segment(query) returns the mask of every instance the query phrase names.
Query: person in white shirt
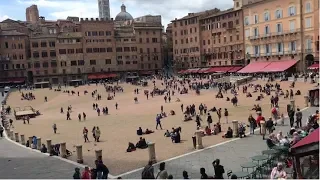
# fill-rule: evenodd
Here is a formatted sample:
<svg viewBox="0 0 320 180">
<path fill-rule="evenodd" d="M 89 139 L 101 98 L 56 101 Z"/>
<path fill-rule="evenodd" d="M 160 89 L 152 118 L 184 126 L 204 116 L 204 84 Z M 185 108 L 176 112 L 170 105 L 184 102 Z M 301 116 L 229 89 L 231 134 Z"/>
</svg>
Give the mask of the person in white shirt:
<svg viewBox="0 0 320 180">
<path fill-rule="evenodd" d="M 282 132 L 283 131 L 279 131 L 279 133 L 277 135 L 277 139 L 279 142 L 284 138 Z"/>
<path fill-rule="evenodd" d="M 289 145 L 290 143 L 290 142 L 287 136 L 286 136 L 280 140 L 280 145 L 285 146 L 285 145 Z"/>
<path fill-rule="evenodd" d="M 166 170 L 165 169 L 165 162 L 161 162 L 163 163 L 160 163 L 160 166 L 159 170 L 160 170 L 157 175 L 156 178 L 157 179 L 167 179 L 168 178 L 168 174 Z"/>
<path fill-rule="evenodd" d="M 278 163 L 276 168 L 275 166 L 272 170 L 270 177 L 270 179 L 286 179 L 287 177 L 287 175 L 283 168 L 283 167 L 282 163 Z"/>
</svg>

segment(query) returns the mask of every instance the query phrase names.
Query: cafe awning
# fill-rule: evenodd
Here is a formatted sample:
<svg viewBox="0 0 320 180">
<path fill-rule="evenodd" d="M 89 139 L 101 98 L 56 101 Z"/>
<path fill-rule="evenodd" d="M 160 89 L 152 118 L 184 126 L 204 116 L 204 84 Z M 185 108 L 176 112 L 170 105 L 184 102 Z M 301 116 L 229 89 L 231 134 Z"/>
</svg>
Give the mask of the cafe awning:
<svg viewBox="0 0 320 180">
<path fill-rule="evenodd" d="M 240 73 L 252 73 L 261 72 L 262 68 L 263 69 L 271 63 L 272 62 L 253 62 L 249 64 L 243 68 L 239 71 L 237 72 Z"/>
<path fill-rule="evenodd" d="M 314 64 L 308 67 L 308 69 L 313 70 L 319 69 L 319 64 L 317 63 L 315 64 Z"/>
<path fill-rule="evenodd" d="M 198 73 L 206 73 L 206 71 L 210 69 L 209 67 L 207 68 L 203 68 L 198 71 Z"/>
<path fill-rule="evenodd" d="M 25 78 L 3 78 L 5 79 L 0 79 L 0 83 L 4 84 L 7 83 L 21 83 L 25 82 Z"/>
<path fill-rule="evenodd" d="M 243 68 L 242 66 L 236 66 L 231 69 L 227 71 L 229 72 L 236 72 Z"/>
<path fill-rule="evenodd" d="M 293 60 L 287 60 L 283 61 L 279 61 L 271 62 L 271 63 L 261 70 L 259 71 L 262 72 L 282 72 L 287 70 L 296 64 L 299 61 Z"/>
<path fill-rule="evenodd" d="M 99 79 L 103 79 L 117 77 L 117 75 L 112 73 L 99 73 L 95 74 L 92 74 L 88 75 L 88 79 L 90 80 Z"/>
<path fill-rule="evenodd" d="M 228 66 L 230 67 L 224 67 L 226 66 L 222 67 L 211 67 L 208 71 L 207 69 L 206 73 L 217 73 L 215 72 L 221 73 L 219 72 L 223 73 L 227 72 L 233 68 L 234 67 Z"/>
<path fill-rule="evenodd" d="M 185 74 L 183 73 L 187 70 L 181 70 L 177 73 L 180 74 Z"/>
</svg>

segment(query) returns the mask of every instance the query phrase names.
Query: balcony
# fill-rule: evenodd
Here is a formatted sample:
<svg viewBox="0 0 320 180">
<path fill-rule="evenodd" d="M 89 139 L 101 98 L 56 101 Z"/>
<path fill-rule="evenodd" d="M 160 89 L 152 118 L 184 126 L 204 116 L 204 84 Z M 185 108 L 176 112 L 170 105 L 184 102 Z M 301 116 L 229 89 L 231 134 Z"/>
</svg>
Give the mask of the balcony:
<svg viewBox="0 0 320 180">
<path fill-rule="evenodd" d="M 305 53 L 310 54 L 314 53 L 313 52 L 313 49 L 311 48 L 307 48 L 306 50 L 305 48 Z"/>
<path fill-rule="evenodd" d="M 259 34 L 252 36 L 246 37 L 250 40 L 267 39 L 265 38 L 272 37 L 282 36 L 291 35 L 295 36 L 298 35 L 300 33 L 300 29 L 292 29 L 294 30 L 285 31 L 277 32 L 267 33 Z"/>
<path fill-rule="evenodd" d="M 0 62 L 7 62 L 11 60 L 11 58 L 9 57 L 4 56 L 0 56 Z"/>
</svg>

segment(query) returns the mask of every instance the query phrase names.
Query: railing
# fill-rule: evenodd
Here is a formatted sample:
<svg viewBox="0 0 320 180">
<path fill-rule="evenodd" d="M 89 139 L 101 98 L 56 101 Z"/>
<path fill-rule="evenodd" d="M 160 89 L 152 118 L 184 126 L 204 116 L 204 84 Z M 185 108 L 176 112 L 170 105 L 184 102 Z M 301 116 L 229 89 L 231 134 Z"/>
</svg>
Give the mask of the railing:
<svg viewBox="0 0 320 180">
<path fill-rule="evenodd" d="M 250 57 L 257 57 L 268 56 L 283 55 L 289 55 L 296 54 L 302 52 L 299 50 L 286 50 L 288 51 L 277 52 L 261 53 L 254 54 L 250 54 Z"/>
<path fill-rule="evenodd" d="M 285 31 L 277 32 L 269 33 L 259 34 L 252 36 L 250 36 L 246 37 L 250 40 L 254 40 L 256 39 L 269 37 L 274 36 L 286 35 L 295 33 L 299 33 L 300 31 L 300 29 L 292 29 L 294 30 Z"/>
<path fill-rule="evenodd" d="M 0 56 L 0 61 L 10 61 L 12 59 L 10 57 Z"/>
</svg>

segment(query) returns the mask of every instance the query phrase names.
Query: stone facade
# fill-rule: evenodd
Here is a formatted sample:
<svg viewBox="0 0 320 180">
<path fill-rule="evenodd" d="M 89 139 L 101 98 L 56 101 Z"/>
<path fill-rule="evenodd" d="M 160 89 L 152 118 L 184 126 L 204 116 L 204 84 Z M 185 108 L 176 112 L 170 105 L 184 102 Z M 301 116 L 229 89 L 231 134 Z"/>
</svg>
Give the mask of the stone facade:
<svg viewBox="0 0 320 180">
<path fill-rule="evenodd" d="M 112 19 L 80 19 L 76 17 L 68 18 L 68 20 L 49 21 L 42 17 L 35 23 L 6 20 L 0 23 L 1 30 L 0 35 L 0 55 L 1 53 L 0 69 L 1 77 L 5 79 L 20 77 L 27 77 L 26 79 L 29 83 L 48 81 L 54 84 L 62 83 L 66 83 L 71 80 L 86 79 L 89 74 L 98 73 L 111 73 L 124 74 L 129 71 L 139 72 L 140 71 L 156 71 L 162 69 L 163 64 L 162 47 L 162 33 L 161 16 L 154 16 L 148 15 L 139 18 L 139 21 L 132 20 L 117 22 Z"/>
<path fill-rule="evenodd" d="M 274 0 L 272 1 L 259 1 L 249 4 L 247 4 L 242 7 L 244 15 L 244 25 L 246 54 L 247 63 L 254 61 L 270 61 L 289 60 L 293 59 L 299 61 L 296 70 L 303 71 L 312 64 L 313 60 L 312 60 L 306 56 L 319 57 L 319 0 Z"/>
</svg>

